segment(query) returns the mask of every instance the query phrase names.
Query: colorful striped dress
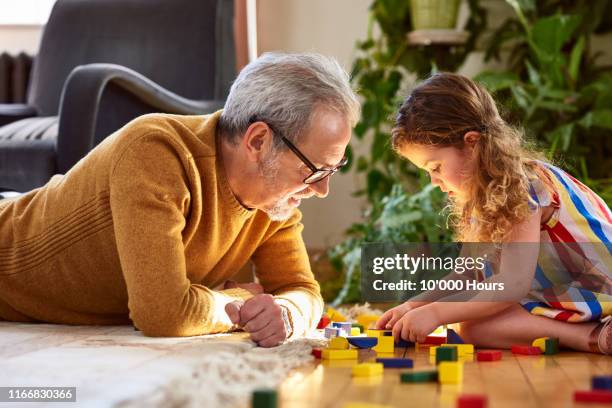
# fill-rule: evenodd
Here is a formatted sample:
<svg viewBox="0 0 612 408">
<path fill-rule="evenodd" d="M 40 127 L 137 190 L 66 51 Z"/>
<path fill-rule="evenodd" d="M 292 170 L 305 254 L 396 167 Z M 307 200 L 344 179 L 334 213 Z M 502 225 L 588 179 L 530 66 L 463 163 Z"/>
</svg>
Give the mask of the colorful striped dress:
<svg viewBox="0 0 612 408">
<path fill-rule="evenodd" d="M 547 163 L 540 163 L 549 181 L 554 188 L 554 193 L 550 193 L 541 180 L 535 180 L 531 186 L 531 197 L 538 206 L 543 207 L 551 205 L 555 209 L 550 219 L 541 226 L 540 249 L 535 275 L 529 295 L 520 302 L 524 308 L 534 314 L 569 322 L 582 322 L 599 320 L 612 314 L 612 213 L 604 201 L 586 186 L 564 171 Z"/>
</svg>

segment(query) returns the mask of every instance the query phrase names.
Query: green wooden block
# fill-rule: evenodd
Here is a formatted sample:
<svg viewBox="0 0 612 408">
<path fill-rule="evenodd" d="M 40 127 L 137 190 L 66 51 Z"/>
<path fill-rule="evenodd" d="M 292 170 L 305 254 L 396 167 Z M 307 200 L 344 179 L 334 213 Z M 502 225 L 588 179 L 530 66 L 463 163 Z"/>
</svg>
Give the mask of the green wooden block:
<svg viewBox="0 0 612 408">
<path fill-rule="evenodd" d="M 437 381 L 438 375 L 437 371 L 433 370 L 431 371 L 405 372 L 400 374 L 400 379 L 402 383 L 414 383 L 429 382 L 433 382 Z"/>
<path fill-rule="evenodd" d="M 557 338 L 549 338 L 545 340 L 545 349 L 544 354 L 546 355 L 550 355 L 557 354 L 559 351 L 559 339 Z"/>
<path fill-rule="evenodd" d="M 438 364 L 442 361 L 458 361 L 458 352 L 457 347 L 451 346 L 441 346 L 436 349 L 436 364 Z"/>
<path fill-rule="evenodd" d="M 277 408 L 277 394 L 276 390 L 272 389 L 255 389 L 252 394 L 252 408 Z"/>
</svg>

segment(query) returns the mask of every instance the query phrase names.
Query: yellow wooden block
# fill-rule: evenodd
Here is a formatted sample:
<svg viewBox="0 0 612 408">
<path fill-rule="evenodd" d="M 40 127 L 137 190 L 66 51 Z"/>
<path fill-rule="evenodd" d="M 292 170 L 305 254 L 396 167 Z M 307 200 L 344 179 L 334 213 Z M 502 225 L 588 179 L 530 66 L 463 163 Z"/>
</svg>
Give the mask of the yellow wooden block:
<svg viewBox="0 0 612 408">
<path fill-rule="evenodd" d="M 463 356 L 469 354 L 474 354 L 474 345 L 472 344 L 442 344 L 442 346 L 452 347 L 456 347 L 457 349 L 458 356 Z"/>
<path fill-rule="evenodd" d="M 390 332 L 390 330 L 385 330 L 371 329 L 367 329 L 366 331 L 366 335 L 369 337 L 383 337 L 385 332 Z M 389 336 L 387 337 L 391 337 L 393 336 Z"/>
<path fill-rule="evenodd" d="M 365 377 L 377 375 L 381 375 L 383 372 L 383 363 L 362 363 L 354 366 L 352 370 L 354 376 L 361 377 Z"/>
<path fill-rule="evenodd" d="M 366 329 L 369 329 L 371 325 L 373 325 L 380 317 L 380 316 L 373 314 L 362 314 L 358 316 L 357 317 L 357 323 L 363 326 L 365 330 Z"/>
<path fill-rule="evenodd" d="M 347 321 L 347 318 L 337 310 L 333 308 L 329 307 L 327 310 L 327 314 L 332 322 L 343 322 Z"/>
<path fill-rule="evenodd" d="M 353 349 L 342 350 L 334 349 L 322 349 L 322 359 L 335 360 L 349 360 L 358 358 L 358 354 L 357 350 Z"/>
<path fill-rule="evenodd" d="M 348 340 L 344 337 L 334 337 L 329 341 L 328 346 L 329 349 L 335 349 L 340 350 L 349 349 L 349 345 Z"/>
<path fill-rule="evenodd" d="M 463 378 L 463 364 L 460 362 L 455 362 L 443 361 L 438 364 L 438 377 L 440 384 L 457 384 L 462 382 Z"/>
<path fill-rule="evenodd" d="M 546 344 L 545 344 L 548 337 L 544 337 L 542 338 L 538 338 L 532 342 L 532 346 L 535 347 L 539 347 L 543 354 L 546 350 Z"/>
<path fill-rule="evenodd" d="M 376 352 L 383 353 L 393 353 L 394 351 L 394 340 L 393 336 L 379 336 L 378 339 L 378 344 L 372 349 L 376 351 Z"/>
<path fill-rule="evenodd" d="M 359 327 L 351 327 L 350 336 L 357 336 L 361 334 L 361 331 Z"/>
<path fill-rule="evenodd" d="M 446 331 L 447 331 L 446 327 L 443 325 L 437 327 L 432 334 L 441 334 L 446 335 Z"/>
<path fill-rule="evenodd" d="M 433 346 L 429 348 L 429 352 L 430 356 L 434 356 L 435 358 L 436 352 L 436 348 L 437 350 L 438 346 Z"/>
<path fill-rule="evenodd" d="M 343 408 L 391 408 L 391 406 L 371 403 L 357 402 L 351 402 L 344 405 L 343 404 Z"/>
</svg>

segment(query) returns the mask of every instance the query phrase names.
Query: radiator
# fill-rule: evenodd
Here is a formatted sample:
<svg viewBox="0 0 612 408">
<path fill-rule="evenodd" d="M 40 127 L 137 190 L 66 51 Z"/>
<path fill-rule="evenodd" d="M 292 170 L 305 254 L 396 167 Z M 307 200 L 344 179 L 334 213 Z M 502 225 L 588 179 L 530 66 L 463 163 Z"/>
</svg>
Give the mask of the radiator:
<svg viewBox="0 0 612 408">
<path fill-rule="evenodd" d="M 0 103 L 26 103 L 28 83 L 30 76 L 30 72 L 32 67 L 33 57 L 23 52 L 15 56 L 5 52 L 0 55 Z"/>
</svg>

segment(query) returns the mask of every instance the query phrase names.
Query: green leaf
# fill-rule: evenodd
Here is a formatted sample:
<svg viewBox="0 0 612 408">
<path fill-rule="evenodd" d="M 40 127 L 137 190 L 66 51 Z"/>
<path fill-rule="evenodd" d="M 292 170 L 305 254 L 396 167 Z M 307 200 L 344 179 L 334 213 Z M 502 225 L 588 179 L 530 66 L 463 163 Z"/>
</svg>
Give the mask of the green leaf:
<svg viewBox="0 0 612 408">
<path fill-rule="evenodd" d="M 569 123 L 560 126 L 551 132 L 547 134 L 547 138 L 551 141 L 551 146 L 549 150 L 550 154 L 552 154 L 556 151 L 558 146 L 563 151 L 567 151 L 570 145 L 571 140 L 575 127 L 574 123 Z"/>
<path fill-rule="evenodd" d="M 571 52 L 568 69 L 569 75 L 573 82 L 576 82 L 578 77 L 580 65 L 582 59 L 582 55 L 584 50 L 586 41 L 585 40 L 585 36 L 580 36 L 580 37 L 574 46 Z"/>
<path fill-rule="evenodd" d="M 478 82 L 482 84 L 491 92 L 495 92 L 506 89 L 510 88 L 520 80 L 517 74 L 510 72 L 502 72 L 484 71 L 476 76 L 474 79 Z"/>
<path fill-rule="evenodd" d="M 559 53 L 563 45 L 570 39 L 580 23 L 580 17 L 573 15 L 554 15 L 556 16 L 545 17 L 538 20 L 533 26 L 531 30 L 531 40 L 538 50 L 548 55 L 554 55 Z"/>
<path fill-rule="evenodd" d="M 357 161 L 357 171 L 361 172 L 366 170 L 369 166 L 369 162 L 368 161 L 365 157 L 361 156 L 363 157 L 359 157 Z"/>
<path fill-rule="evenodd" d="M 592 127 L 596 127 L 608 129 L 612 129 L 612 109 L 599 109 L 587 113 L 579 120 L 579 124 L 587 129 Z"/>
</svg>

